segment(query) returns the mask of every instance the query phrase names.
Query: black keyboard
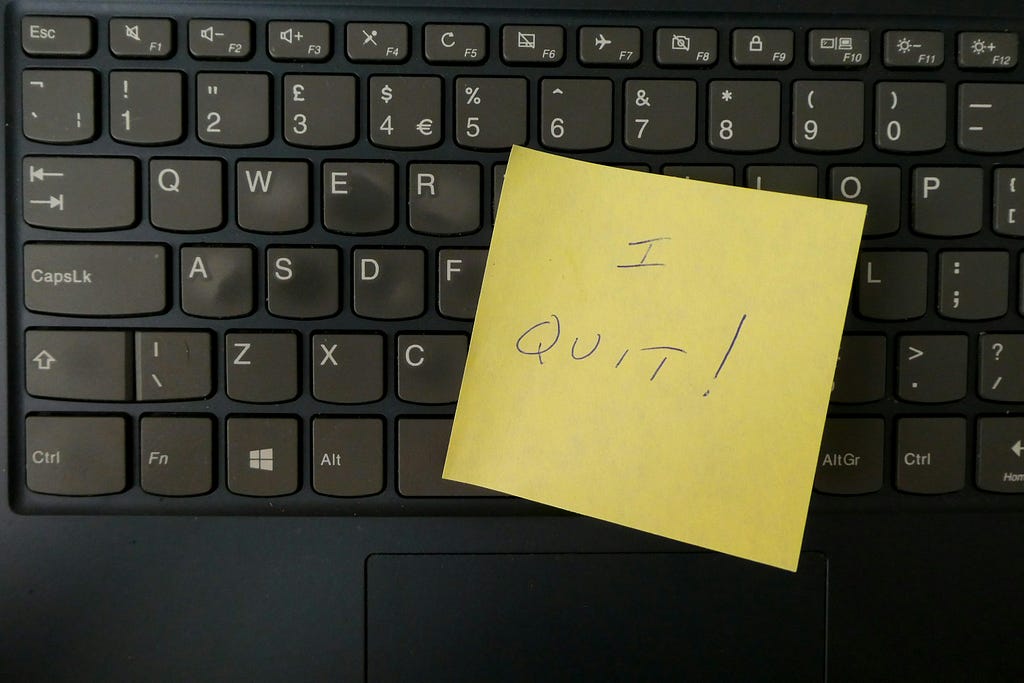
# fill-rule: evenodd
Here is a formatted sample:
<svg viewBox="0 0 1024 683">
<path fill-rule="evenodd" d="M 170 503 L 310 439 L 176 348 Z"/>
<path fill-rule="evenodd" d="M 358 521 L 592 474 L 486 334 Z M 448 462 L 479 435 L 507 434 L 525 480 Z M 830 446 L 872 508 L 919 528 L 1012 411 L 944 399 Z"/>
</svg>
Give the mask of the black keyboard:
<svg viewBox="0 0 1024 683">
<path fill-rule="evenodd" d="M 1024 489 L 1024 70 L 1020 62 L 1019 23 L 997 18 L 872 19 L 864 17 L 360 8 L 223 4 L 24 2 L 6 7 L 6 279 L 10 501 L 21 513 L 298 514 L 511 514 L 541 508 L 440 477 L 508 149 L 517 144 L 642 171 L 866 203 L 869 211 L 815 482 L 814 510 L 911 509 L 1022 509 Z"/>
</svg>

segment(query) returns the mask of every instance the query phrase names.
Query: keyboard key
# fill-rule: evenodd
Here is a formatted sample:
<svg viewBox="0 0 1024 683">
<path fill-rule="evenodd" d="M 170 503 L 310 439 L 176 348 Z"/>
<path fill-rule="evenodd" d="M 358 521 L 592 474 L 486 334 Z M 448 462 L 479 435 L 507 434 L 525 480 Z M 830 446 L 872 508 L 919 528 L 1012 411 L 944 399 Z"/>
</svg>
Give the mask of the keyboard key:
<svg viewBox="0 0 1024 683">
<path fill-rule="evenodd" d="M 207 144 L 230 147 L 257 145 L 266 142 L 270 136 L 270 78 L 265 74 L 219 73 L 206 72 L 196 75 L 198 138 Z"/>
<path fill-rule="evenodd" d="M 132 227 L 136 222 L 136 172 L 134 159 L 107 157 L 25 157 L 23 161 L 23 198 L 25 223 L 38 227 L 77 230 L 105 230 Z M 95 197 L 102 197 L 103 201 L 97 202 Z"/>
<path fill-rule="evenodd" d="M 338 147 L 352 144 L 356 139 L 356 81 L 354 75 L 288 74 L 283 79 L 284 105 L 284 139 L 292 145 L 317 148 Z"/>
<path fill-rule="evenodd" d="M 487 26 L 477 24 L 427 24 L 424 28 L 424 57 L 427 62 L 433 64 L 456 63 L 479 63 L 487 58 Z"/>
<path fill-rule="evenodd" d="M 639 28 L 629 27 L 598 26 L 600 27 L 582 27 L 579 32 L 578 55 L 580 63 L 586 66 L 606 65 L 611 66 L 633 66 L 641 60 L 642 36 Z"/>
<path fill-rule="evenodd" d="M 1017 493 L 1024 492 L 1024 417 L 983 417 L 978 419 L 976 484 L 983 490 L 1007 493 Z"/>
<path fill-rule="evenodd" d="M 211 334 L 205 332 L 167 331 L 135 332 L 135 375 L 136 401 L 163 401 L 207 398 L 212 392 Z"/>
<path fill-rule="evenodd" d="M 502 27 L 502 60 L 508 64 L 557 64 L 563 60 L 565 42 L 564 29 L 560 26 L 507 25 Z"/>
<path fill-rule="evenodd" d="M 857 403 L 865 403 L 880 400 L 885 397 L 886 379 L 886 338 L 880 335 L 843 335 L 839 351 L 830 400 L 834 403 L 852 404 Z"/>
<path fill-rule="evenodd" d="M 609 146 L 612 140 L 612 81 L 605 79 L 560 79 L 546 78 L 541 81 L 541 141 L 544 146 L 554 150 L 581 151 L 602 149 Z"/>
<path fill-rule="evenodd" d="M 894 166 L 863 167 L 847 166 L 831 168 L 830 198 L 867 204 L 868 208 L 863 232 L 864 236 L 880 236 L 897 232 L 900 226 L 902 201 L 901 168 Z"/>
<path fill-rule="evenodd" d="M 656 35 L 655 59 L 660 66 L 712 66 L 718 61 L 718 37 L 717 30 L 712 28 L 671 28 L 657 28 Z"/>
<path fill-rule="evenodd" d="M 319 21 L 270 21 L 267 27 L 267 50 L 271 59 L 282 61 L 326 61 L 331 55 L 331 23 Z"/>
<path fill-rule="evenodd" d="M 816 166 L 774 166 L 752 165 L 746 168 L 746 183 L 747 187 L 763 190 L 816 197 L 818 185 L 818 172 Z"/>
<path fill-rule="evenodd" d="M 455 82 L 455 132 L 457 144 L 465 148 L 487 150 L 503 150 L 517 144 L 526 145 L 528 116 L 527 92 L 528 82 L 522 78 L 458 78 Z"/>
<path fill-rule="evenodd" d="M 964 487 L 967 443 L 966 434 L 966 420 L 960 417 L 948 418 L 905 418 L 898 421 L 896 488 L 902 491 L 923 494 L 939 494 L 957 491 Z"/>
<path fill-rule="evenodd" d="M 336 314 L 340 308 L 340 266 L 338 250 L 332 247 L 300 248 L 267 248 L 267 310 L 274 316 L 303 319 L 325 317 Z"/>
<path fill-rule="evenodd" d="M 993 182 L 994 190 L 993 228 L 995 232 L 1006 235 L 1019 236 L 1024 236 L 1024 168 L 1003 167 L 995 169 Z"/>
<path fill-rule="evenodd" d="M 398 419 L 398 490 L 401 496 L 418 497 L 482 496 L 499 496 L 503 494 L 479 487 L 443 479 L 442 474 L 452 426 L 452 419 Z"/>
<path fill-rule="evenodd" d="M 814 152 L 845 151 L 859 148 L 863 143 L 863 117 L 864 87 L 862 81 L 795 81 L 793 87 L 792 144 L 798 149 Z"/>
<path fill-rule="evenodd" d="M 154 159 L 150 161 L 149 176 L 150 221 L 155 227 L 172 231 L 195 232 L 219 229 L 224 223 L 224 189 L 223 185 L 224 165 L 220 159 Z"/>
<path fill-rule="evenodd" d="M 189 52 L 196 59 L 221 59 L 242 60 L 252 56 L 252 23 L 246 20 L 208 19 L 191 19 L 188 25 Z"/>
<path fill-rule="evenodd" d="M 96 135 L 95 112 L 96 74 L 91 70 L 51 70 L 33 69 L 24 71 L 22 75 L 22 93 L 23 105 L 22 126 L 23 134 L 29 139 L 47 143 L 73 143 L 89 141 Z"/>
<path fill-rule="evenodd" d="M 664 80 L 645 79 L 625 81 L 624 144 L 631 150 L 656 152 L 681 151 L 693 147 L 696 141 L 697 94 L 695 81 L 685 80 Z"/>
<path fill-rule="evenodd" d="M 113 71 L 110 75 L 110 134 L 116 140 L 127 143 L 145 145 L 165 144 L 178 141 L 183 136 L 183 101 L 184 79 L 182 73 L 167 71 L 152 72 L 138 71 Z"/>
<path fill-rule="evenodd" d="M 230 491 L 237 494 L 253 496 L 279 496 L 294 493 L 299 487 L 299 421 L 292 418 L 262 417 L 229 417 L 227 421 L 227 486 Z"/>
<path fill-rule="evenodd" d="M 942 83 L 884 82 L 876 85 L 875 145 L 882 150 L 901 152 L 925 152 L 941 149 L 946 143 L 946 85 Z"/>
<path fill-rule="evenodd" d="M 852 495 L 875 492 L 881 489 L 884 440 L 884 423 L 882 419 L 870 418 L 827 418 L 825 424 L 819 456 L 818 466 L 814 481 L 814 489 L 822 493 Z"/>
<path fill-rule="evenodd" d="M 984 333 L 979 336 L 979 365 L 978 392 L 982 399 L 1005 402 L 1024 402 L 1024 334 L 1000 334 Z"/>
<path fill-rule="evenodd" d="M 225 247 L 198 246 L 181 248 L 181 300 L 182 310 L 190 315 L 211 318 L 228 318 L 249 315 L 254 309 L 254 277 L 252 248 L 246 247 Z"/>
<path fill-rule="evenodd" d="M 225 349 L 226 387 L 227 395 L 234 400 L 252 403 L 273 403 L 290 401 L 298 395 L 298 369 L 299 365 L 297 336 L 290 332 L 247 333 L 236 332 L 225 335 Z"/>
<path fill-rule="evenodd" d="M 471 320 L 475 315 L 488 253 L 486 249 L 441 249 L 438 255 L 438 308 L 441 315 L 452 318 Z"/>
<path fill-rule="evenodd" d="M 21 30 L 22 48 L 26 54 L 33 56 L 51 56 L 78 57 L 90 55 L 94 49 L 92 21 L 89 17 L 47 16 L 32 15 L 23 17 Z"/>
<path fill-rule="evenodd" d="M 313 420 L 313 443 L 312 484 L 317 493 L 333 496 L 364 496 L 378 494 L 384 487 L 384 456 L 383 425 L 380 419 L 318 417 Z"/>
<path fill-rule="evenodd" d="M 917 167 L 913 173 L 912 226 L 915 232 L 931 236 L 946 237 L 970 235 L 981 231 L 983 216 L 983 170 L 977 167 Z"/>
<path fill-rule="evenodd" d="M 883 320 L 907 320 L 923 316 L 927 309 L 927 296 L 928 256 L 926 252 L 916 251 L 865 251 L 860 254 L 857 283 L 858 309 L 860 314 L 868 318 Z"/>
<path fill-rule="evenodd" d="M 1009 277 L 1009 256 L 1008 252 L 988 251 L 946 251 L 939 255 L 939 282 L 938 303 L 939 313 L 945 317 L 962 320 L 982 320 L 1002 317 L 1008 311 Z"/>
<path fill-rule="evenodd" d="M 866 66 L 870 60 L 870 36 L 867 30 L 831 29 L 814 29 L 808 33 L 808 62 L 810 66 L 824 68 L 850 68 Z"/>
<path fill-rule="evenodd" d="M 735 29 L 732 33 L 732 61 L 735 66 L 751 66 L 781 68 L 789 65 L 793 61 L 794 43 L 793 30 L 783 29 Z"/>
<path fill-rule="evenodd" d="M 715 149 L 732 152 L 750 152 L 770 150 L 778 146 L 780 137 L 780 83 L 776 81 L 725 81 L 719 80 L 709 83 L 709 145 Z"/>
<path fill-rule="evenodd" d="M 309 165 L 304 161 L 240 161 L 237 165 L 236 181 L 237 213 L 238 226 L 246 230 L 275 233 L 292 232 L 308 228 L 310 220 L 309 195 Z"/>
<path fill-rule="evenodd" d="M 24 246 L 24 276 L 25 306 L 31 311 L 77 316 L 118 316 L 154 314 L 163 311 L 167 304 L 166 279 L 166 246 L 145 244 L 85 244 L 31 243 Z"/>
<path fill-rule="evenodd" d="M 207 417 L 179 417 L 145 416 L 140 421 L 140 481 L 142 489 L 148 493 L 163 496 L 193 496 L 208 493 L 213 487 L 213 421 Z"/>
<path fill-rule="evenodd" d="M 1019 38 L 1017 33 L 1009 32 L 961 32 L 958 36 L 958 67 L 966 69 L 997 69 L 1002 70 L 1011 69 L 1016 66 L 1018 59 L 1018 46 Z"/>
<path fill-rule="evenodd" d="M 439 334 L 417 335 L 402 334 L 397 337 L 398 359 L 397 386 L 399 398 L 407 402 L 429 404 L 453 403 L 457 401 L 468 350 L 468 339 L 463 335 L 449 335 Z"/>
<path fill-rule="evenodd" d="M 899 341 L 898 370 L 898 396 L 903 400 L 921 403 L 938 403 L 955 401 L 964 398 L 967 392 L 967 357 L 968 343 L 966 335 L 903 335 Z"/>
<path fill-rule="evenodd" d="M 384 337 L 379 334 L 314 334 L 312 341 L 313 372 L 312 377 L 312 391 L 315 398 L 325 402 L 343 404 L 354 404 L 374 402 L 384 397 Z"/>
<path fill-rule="evenodd" d="M 396 225 L 395 205 L 396 177 L 395 165 L 390 162 L 328 162 L 323 165 L 323 225 L 329 231 L 348 234 L 369 234 L 391 231 Z"/>
<path fill-rule="evenodd" d="M 29 416 L 25 419 L 26 459 L 26 483 L 29 489 L 38 493 L 77 496 L 100 495 L 118 493 L 126 487 L 126 418 L 115 416 Z"/>
<path fill-rule="evenodd" d="M 416 77 L 394 76 L 372 76 L 369 85 L 370 107 L 369 122 L 370 140 L 378 147 L 397 149 L 422 149 L 437 145 L 442 140 L 441 98 L 442 88 L 441 79 L 433 76 Z"/>
<path fill-rule="evenodd" d="M 415 232 L 437 235 L 455 235 L 475 232 L 481 228 L 481 172 L 478 164 L 417 164 L 409 164 L 408 210 L 409 228 Z"/>
<path fill-rule="evenodd" d="M 346 50 L 348 58 L 354 62 L 404 62 L 409 56 L 409 26 L 403 23 L 373 23 L 351 22 L 346 25 Z"/>
<path fill-rule="evenodd" d="M 711 182 L 728 185 L 733 185 L 735 181 L 734 176 L 734 170 L 731 166 L 713 165 L 665 165 L 662 170 L 663 175 L 685 178 L 705 182 Z"/>
<path fill-rule="evenodd" d="M 381 319 L 399 319 L 416 317 L 424 313 L 425 285 L 424 253 L 417 249 L 354 249 L 353 254 L 353 307 L 356 314 L 362 317 Z"/>
<path fill-rule="evenodd" d="M 26 389 L 30 395 L 51 398 L 100 401 L 131 401 L 131 360 L 128 349 L 128 335 L 121 331 L 104 331 L 36 329 L 25 332 L 25 363 Z"/>
<path fill-rule="evenodd" d="M 1024 149 L 1024 121 L 1019 113 L 1024 109 L 1024 84 L 992 83 L 964 83 L 959 86 L 958 109 L 958 147 L 968 151 L 991 153 L 1015 152 Z"/>
<path fill-rule="evenodd" d="M 120 58 L 168 58 L 174 51 L 174 25 L 171 19 L 153 18 L 114 18 L 109 21 L 109 47 L 112 54 Z"/>
<path fill-rule="evenodd" d="M 944 60 L 944 37 L 942 33 L 937 31 L 915 31 L 897 30 L 884 32 L 883 63 L 888 67 L 917 68 L 936 68 L 942 65 Z"/>
</svg>

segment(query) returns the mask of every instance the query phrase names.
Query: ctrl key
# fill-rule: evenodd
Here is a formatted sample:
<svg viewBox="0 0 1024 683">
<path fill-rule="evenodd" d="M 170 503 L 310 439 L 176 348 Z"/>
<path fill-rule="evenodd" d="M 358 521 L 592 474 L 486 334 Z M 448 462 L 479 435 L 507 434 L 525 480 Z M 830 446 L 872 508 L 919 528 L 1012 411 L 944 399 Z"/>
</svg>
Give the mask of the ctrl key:
<svg viewBox="0 0 1024 683">
<path fill-rule="evenodd" d="M 870 493 L 880 489 L 882 482 L 882 458 L 884 438 L 884 426 L 882 418 L 829 418 L 826 422 L 820 449 L 814 485 L 815 490 L 823 493 L 852 495 Z"/>
<path fill-rule="evenodd" d="M 28 489 L 38 493 L 73 496 L 103 495 L 121 492 L 126 486 L 126 418 L 114 416 L 28 416 L 25 423 L 26 453 L 26 475 Z"/>
</svg>

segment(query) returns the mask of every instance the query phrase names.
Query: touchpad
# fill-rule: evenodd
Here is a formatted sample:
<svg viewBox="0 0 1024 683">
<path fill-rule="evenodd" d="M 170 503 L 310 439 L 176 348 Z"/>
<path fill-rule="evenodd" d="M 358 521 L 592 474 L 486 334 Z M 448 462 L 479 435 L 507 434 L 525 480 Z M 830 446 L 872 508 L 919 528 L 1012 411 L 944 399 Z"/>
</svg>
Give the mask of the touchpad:
<svg viewBox="0 0 1024 683">
<path fill-rule="evenodd" d="M 367 559 L 367 676 L 370 681 L 679 680 L 733 679 L 822 680 L 825 674 L 827 560 L 822 554 L 804 553 L 795 574 L 711 553 L 661 554 L 373 555 Z"/>
</svg>

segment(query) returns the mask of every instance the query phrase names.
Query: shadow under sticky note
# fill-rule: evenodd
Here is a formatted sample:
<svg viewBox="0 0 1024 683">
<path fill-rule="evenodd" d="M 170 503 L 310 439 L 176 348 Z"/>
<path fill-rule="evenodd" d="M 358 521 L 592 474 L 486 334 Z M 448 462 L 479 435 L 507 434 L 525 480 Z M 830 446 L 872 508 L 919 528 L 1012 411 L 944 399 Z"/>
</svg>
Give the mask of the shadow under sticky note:
<svg viewBox="0 0 1024 683">
<path fill-rule="evenodd" d="M 866 207 L 609 168 L 515 147 L 508 164 L 443 476 L 791 570 L 796 567 Z"/>
</svg>

